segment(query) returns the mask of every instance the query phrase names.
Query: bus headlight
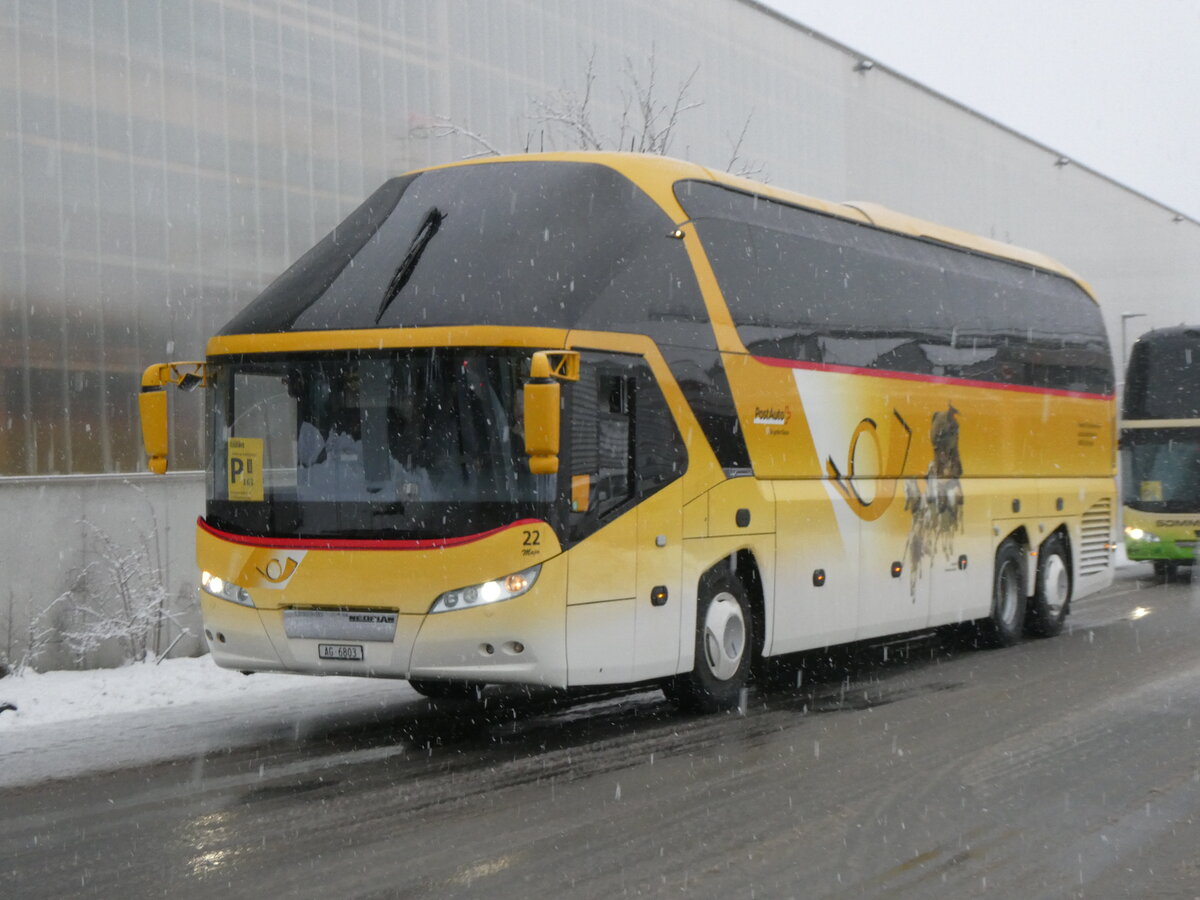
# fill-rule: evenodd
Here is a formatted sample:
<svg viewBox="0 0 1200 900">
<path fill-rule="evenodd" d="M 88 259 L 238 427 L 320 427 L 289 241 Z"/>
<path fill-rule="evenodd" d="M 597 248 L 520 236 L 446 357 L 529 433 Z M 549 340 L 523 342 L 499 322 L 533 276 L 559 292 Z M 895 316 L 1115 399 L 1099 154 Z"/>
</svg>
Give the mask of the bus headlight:
<svg viewBox="0 0 1200 900">
<path fill-rule="evenodd" d="M 1126 526 L 1125 531 L 1126 537 L 1131 540 L 1149 543 L 1154 543 L 1161 542 L 1161 538 L 1157 535 L 1135 526 Z"/>
<path fill-rule="evenodd" d="M 254 608 L 253 601 L 249 593 L 245 588 L 223 579 L 206 571 L 202 571 L 200 580 L 202 589 L 214 597 L 248 607 Z"/>
<path fill-rule="evenodd" d="M 507 576 L 480 584 L 448 591 L 439 596 L 430 609 L 430 614 L 476 607 L 504 601 L 522 595 L 533 587 L 540 571 L 540 564 Z"/>
</svg>

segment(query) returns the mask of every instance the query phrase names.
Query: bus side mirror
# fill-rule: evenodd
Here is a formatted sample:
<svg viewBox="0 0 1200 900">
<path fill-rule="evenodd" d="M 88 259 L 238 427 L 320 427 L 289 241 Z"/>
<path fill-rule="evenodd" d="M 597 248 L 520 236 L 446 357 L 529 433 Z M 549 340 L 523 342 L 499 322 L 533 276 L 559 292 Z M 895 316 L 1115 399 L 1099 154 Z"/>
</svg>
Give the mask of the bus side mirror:
<svg viewBox="0 0 1200 900">
<path fill-rule="evenodd" d="M 168 415 L 167 394 L 163 388 L 144 390 L 139 396 L 139 408 L 143 443 L 147 458 L 149 469 L 155 474 L 165 474 L 168 466 Z"/>
<path fill-rule="evenodd" d="M 552 474 L 558 472 L 558 463 L 560 420 L 560 387 L 557 382 L 531 383 L 524 385 L 525 422 L 524 426 L 526 452 L 529 456 L 530 470 L 535 474 Z"/>
<path fill-rule="evenodd" d="M 168 400 L 165 386 L 172 384 L 189 391 L 207 383 L 206 365 L 202 362 L 179 362 L 163 364 L 155 364 L 147 368 L 143 374 L 139 399 L 139 409 L 144 449 L 147 455 L 149 469 L 155 474 L 164 474 L 168 471 L 169 438 Z"/>
<path fill-rule="evenodd" d="M 579 354 L 575 351 L 538 351 L 533 355 L 530 380 L 523 387 L 525 448 L 529 457 L 530 471 L 535 474 L 555 474 L 558 470 L 561 398 L 560 381 L 577 381 L 579 376 Z"/>
</svg>

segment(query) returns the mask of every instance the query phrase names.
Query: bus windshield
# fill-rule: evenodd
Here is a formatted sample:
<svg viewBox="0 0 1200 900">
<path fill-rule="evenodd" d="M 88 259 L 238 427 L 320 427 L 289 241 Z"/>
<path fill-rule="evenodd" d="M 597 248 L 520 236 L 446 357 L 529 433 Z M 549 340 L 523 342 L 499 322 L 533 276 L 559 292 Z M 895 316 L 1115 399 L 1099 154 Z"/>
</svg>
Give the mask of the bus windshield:
<svg viewBox="0 0 1200 900">
<path fill-rule="evenodd" d="M 509 350 L 426 348 L 416 350 L 235 358 L 210 365 L 208 523 L 217 528 L 247 535 L 325 539 L 416 539 L 449 538 L 480 533 L 525 518 L 549 518 L 553 505 L 555 478 L 531 475 L 521 435 L 522 376 L 529 366 L 528 355 Z"/>
<path fill-rule="evenodd" d="M 1200 427 L 1195 428 L 1127 429 L 1124 438 L 1123 462 L 1125 503 L 1131 508 L 1149 512 L 1192 512 L 1200 507 Z"/>
</svg>

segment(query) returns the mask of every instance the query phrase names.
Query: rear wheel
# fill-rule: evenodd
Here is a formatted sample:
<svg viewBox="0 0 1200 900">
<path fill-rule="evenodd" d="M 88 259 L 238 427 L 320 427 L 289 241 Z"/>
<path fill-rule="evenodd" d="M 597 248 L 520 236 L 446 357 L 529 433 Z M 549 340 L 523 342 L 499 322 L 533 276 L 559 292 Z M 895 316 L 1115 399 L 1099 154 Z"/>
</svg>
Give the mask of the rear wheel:
<svg viewBox="0 0 1200 900">
<path fill-rule="evenodd" d="M 666 693 L 684 708 L 705 713 L 736 708 L 749 677 L 755 643 L 753 618 L 745 591 L 739 581 L 726 573 L 707 576 L 701 584 L 697 607 L 697 622 L 694 669 L 690 673 L 676 677 L 668 687 Z"/>
<path fill-rule="evenodd" d="M 994 574 L 992 612 L 983 623 L 983 634 L 989 644 L 1002 647 L 1011 646 L 1017 643 L 1022 635 L 1026 609 L 1026 601 L 1022 563 L 1022 549 L 1016 541 L 1009 539 L 1003 542 L 997 551 Z"/>
<path fill-rule="evenodd" d="M 1068 557 L 1067 544 L 1060 534 L 1054 534 L 1042 546 L 1039 556 L 1035 593 L 1027 609 L 1026 632 L 1032 635 L 1046 637 L 1057 635 L 1062 631 L 1072 592 L 1072 580 Z"/>
</svg>

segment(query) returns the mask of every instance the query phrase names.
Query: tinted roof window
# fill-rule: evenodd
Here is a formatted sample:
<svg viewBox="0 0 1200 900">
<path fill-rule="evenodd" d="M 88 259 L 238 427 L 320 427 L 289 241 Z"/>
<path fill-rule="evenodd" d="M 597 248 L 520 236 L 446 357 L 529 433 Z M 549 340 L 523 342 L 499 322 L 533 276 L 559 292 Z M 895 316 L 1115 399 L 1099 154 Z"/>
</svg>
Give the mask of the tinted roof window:
<svg viewBox="0 0 1200 900">
<path fill-rule="evenodd" d="M 473 325 L 538 326 L 646 333 L 660 343 L 712 347 L 714 338 L 683 244 L 667 235 L 675 227 L 665 212 L 629 180 L 608 167 L 583 163 L 526 161 L 446 168 L 389 181 L 320 244 L 302 258 L 225 328 L 225 334 L 270 331 Z"/>
<path fill-rule="evenodd" d="M 705 183 L 685 182 L 676 187 L 680 202 L 693 218 L 743 343 L 755 355 L 791 360 L 1107 394 L 1112 390 L 1111 362 L 1100 310 L 1075 282 L 1046 271 L 862 225 Z"/>
<path fill-rule="evenodd" d="M 1124 418 L 1129 419 L 1171 419 L 1200 418 L 1200 328 L 1178 328 L 1147 333 L 1135 343 L 1131 351 L 1124 397 Z"/>
</svg>

